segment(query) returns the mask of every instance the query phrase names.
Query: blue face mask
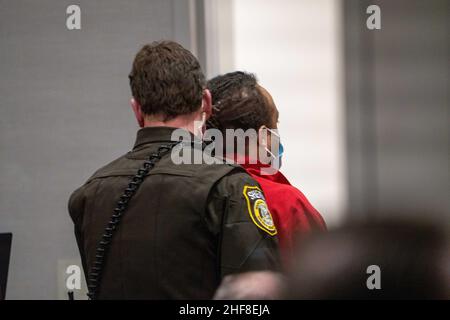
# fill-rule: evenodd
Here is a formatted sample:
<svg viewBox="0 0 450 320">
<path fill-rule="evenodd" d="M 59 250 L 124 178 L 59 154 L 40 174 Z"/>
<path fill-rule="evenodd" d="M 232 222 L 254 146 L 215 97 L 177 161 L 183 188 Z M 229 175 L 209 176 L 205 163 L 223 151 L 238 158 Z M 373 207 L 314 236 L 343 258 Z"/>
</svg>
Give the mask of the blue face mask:
<svg viewBox="0 0 450 320">
<path fill-rule="evenodd" d="M 278 157 L 281 159 L 284 152 L 284 148 L 282 143 L 280 142 L 279 141 L 279 146 Z"/>
</svg>

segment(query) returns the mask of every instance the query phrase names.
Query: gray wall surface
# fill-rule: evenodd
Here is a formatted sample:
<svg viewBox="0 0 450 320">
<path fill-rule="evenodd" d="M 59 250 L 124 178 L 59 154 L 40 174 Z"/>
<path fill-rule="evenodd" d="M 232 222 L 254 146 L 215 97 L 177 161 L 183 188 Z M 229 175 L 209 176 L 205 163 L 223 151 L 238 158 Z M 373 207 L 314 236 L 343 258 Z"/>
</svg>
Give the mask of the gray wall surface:
<svg viewBox="0 0 450 320">
<path fill-rule="evenodd" d="M 13 243 L 7 294 L 7 299 L 53 299 L 58 297 L 61 276 L 57 261 L 78 258 L 78 252 L 73 234 L 73 226 L 67 211 L 67 201 L 71 192 L 83 183 L 96 169 L 129 150 L 132 146 L 137 128 L 129 104 L 128 74 L 135 54 L 142 44 L 161 39 L 176 40 L 191 49 L 192 27 L 192 10 L 188 10 L 192 2 L 180 0 L 98 0 L 94 1 L 80 0 L 75 3 L 81 6 L 81 30 L 66 30 L 66 9 L 73 1 L 49 0 L 1 0 L 0 6 L 0 232 L 13 232 Z"/>
<path fill-rule="evenodd" d="M 450 2 L 445 0 L 424 1 L 420 0 L 371 1 L 348 0 L 344 2 L 345 26 L 346 90 L 346 110 L 350 207 L 353 217 L 362 217 L 369 212 L 374 216 L 393 214 L 405 217 L 429 218 L 450 227 L 450 189 L 449 152 L 450 144 L 449 107 L 450 9 Z M 381 8 L 381 30 L 367 30 L 366 25 L 366 8 L 373 3 Z"/>
</svg>

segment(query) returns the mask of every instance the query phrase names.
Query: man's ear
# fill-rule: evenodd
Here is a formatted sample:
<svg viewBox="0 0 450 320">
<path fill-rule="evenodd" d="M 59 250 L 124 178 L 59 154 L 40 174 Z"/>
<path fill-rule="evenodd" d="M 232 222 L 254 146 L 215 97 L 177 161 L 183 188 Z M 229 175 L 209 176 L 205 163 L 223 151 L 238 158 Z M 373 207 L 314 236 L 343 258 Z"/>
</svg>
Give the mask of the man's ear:
<svg viewBox="0 0 450 320">
<path fill-rule="evenodd" d="M 130 103 L 131 106 L 135 115 L 135 117 L 139 126 L 139 127 L 143 128 L 144 126 L 144 117 L 140 104 L 133 98 L 131 98 Z"/>
<path fill-rule="evenodd" d="M 202 99 L 202 112 L 205 112 L 206 116 L 205 115 L 206 120 L 209 119 L 212 113 L 212 97 L 210 92 L 208 89 L 204 89 Z"/>
</svg>

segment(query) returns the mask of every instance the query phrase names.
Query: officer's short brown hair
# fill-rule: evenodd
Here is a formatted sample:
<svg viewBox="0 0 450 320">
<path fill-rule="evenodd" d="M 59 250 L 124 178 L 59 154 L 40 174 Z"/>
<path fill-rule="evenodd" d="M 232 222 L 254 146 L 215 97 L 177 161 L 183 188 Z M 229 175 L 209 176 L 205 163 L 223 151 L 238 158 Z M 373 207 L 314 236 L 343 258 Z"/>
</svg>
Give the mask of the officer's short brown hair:
<svg viewBox="0 0 450 320">
<path fill-rule="evenodd" d="M 170 41 L 160 41 L 145 45 L 136 55 L 133 63 L 131 72 L 129 76 L 132 95 L 141 106 L 143 113 L 149 115 L 161 115 L 165 121 L 172 119 L 178 116 L 191 113 L 197 110 L 201 106 L 203 90 L 205 86 L 205 79 L 199 63 L 192 53 L 177 43 Z"/>
</svg>

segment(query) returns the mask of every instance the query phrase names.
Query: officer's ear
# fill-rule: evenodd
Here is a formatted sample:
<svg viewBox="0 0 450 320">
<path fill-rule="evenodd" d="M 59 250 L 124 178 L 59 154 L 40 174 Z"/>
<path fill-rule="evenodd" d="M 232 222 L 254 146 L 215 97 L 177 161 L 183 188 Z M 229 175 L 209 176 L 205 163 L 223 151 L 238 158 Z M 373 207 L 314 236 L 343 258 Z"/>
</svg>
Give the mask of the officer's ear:
<svg viewBox="0 0 450 320">
<path fill-rule="evenodd" d="M 136 101 L 134 97 L 132 99 L 131 97 L 130 104 L 131 106 L 135 115 L 135 117 L 138 123 L 139 127 L 143 128 L 144 126 L 144 118 L 145 118 L 141 108 L 141 105 Z"/>
<path fill-rule="evenodd" d="M 212 97 L 210 92 L 208 89 L 204 89 L 202 97 L 202 112 L 206 113 L 205 114 L 205 118 L 206 120 L 210 118 L 212 113 Z"/>
</svg>

